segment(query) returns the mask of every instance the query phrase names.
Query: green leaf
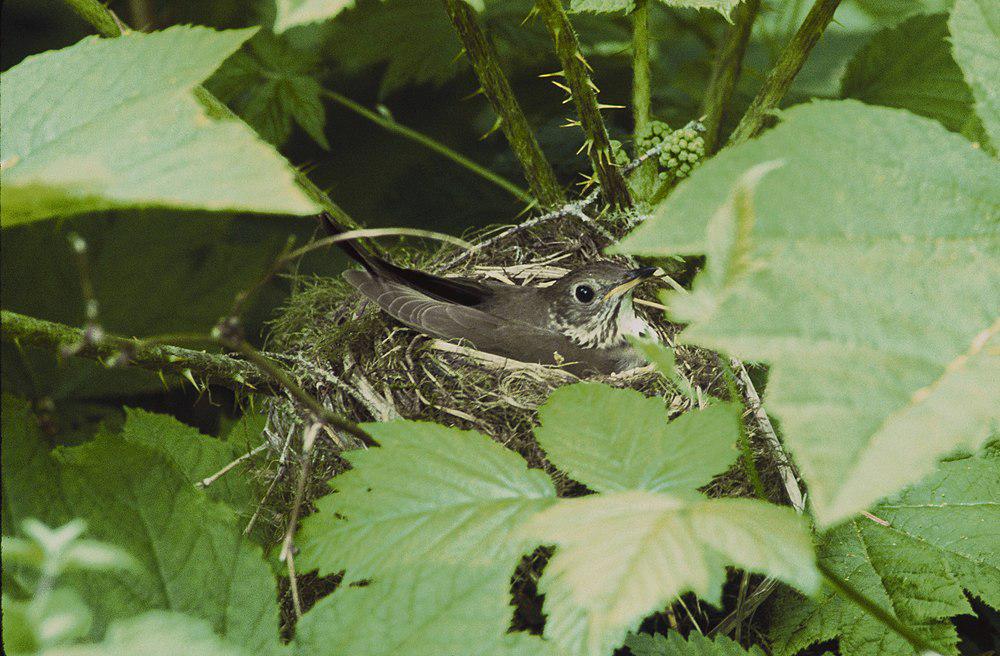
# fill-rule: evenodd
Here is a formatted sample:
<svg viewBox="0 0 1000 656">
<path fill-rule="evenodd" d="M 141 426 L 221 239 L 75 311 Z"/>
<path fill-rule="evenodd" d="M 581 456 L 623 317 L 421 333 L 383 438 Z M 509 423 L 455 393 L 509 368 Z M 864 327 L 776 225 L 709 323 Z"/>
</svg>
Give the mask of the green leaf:
<svg viewBox="0 0 1000 656">
<path fill-rule="evenodd" d="M 217 636 L 210 625 L 202 620 L 178 613 L 159 611 L 150 611 L 136 617 L 117 621 L 110 626 L 104 640 L 99 644 L 79 645 L 43 650 L 39 656 L 175 656 L 182 645 L 185 656 L 246 656 L 256 652 L 241 648 Z"/>
<path fill-rule="evenodd" d="M 111 620 L 155 608 L 177 610 L 209 621 L 220 634 L 255 651 L 270 653 L 277 645 L 278 612 L 275 602 L 275 582 L 259 550 L 242 535 L 242 526 L 230 510 L 196 490 L 170 459 L 156 450 L 127 437 L 101 435 L 84 445 L 49 453 L 25 403 L 4 396 L 2 439 L 5 532 L 9 522 L 32 516 L 45 518 L 48 524 L 59 524 L 79 515 L 87 519 L 91 536 L 124 548 L 138 560 L 148 575 L 109 573 L 68 576 L 94 609 L 97 629 Z"/>
<path fill-rule="evenodd" d="M 788 444 L 808 484 L 816 518 L 824 526 L 841 520 L 930 473 L 940 457 L 961 446 L 976 448 L 986 440 L 997 417 L 1000 297 L 995 292 L 1000 269 L 1000 169 L 994 160 L 936 122 L 898 110 L 865 106 L 854 101 L 816 102 L 786 111 L 782 123 L 756 140 L 724 151 L 701 167 L 658 208 L 653 217 L 625 239 L 620 250 L 638 254 L 709 253 L 708 270 L 696 279 L 693 294 L 669 299 L 672 317 L 691 324 L 681 339 L 772 365 L 765 404 L 781 421 Z M 751 208 L 745 184 L 726 200 L 735 183 L 748 169 L 780 157 L 785 164 L 762 179 Z"/>
<path fill-rule="evenodd" d="M 734 404 L 716 404 L 704 410 L 685 413 L 668 423 L 668 413 L 661 398 L 648 398 L 634 390 L 615 389 L 599 383 L 579 383 L 557 389 L 539 410 L 540 426 L 534 431 L 539 444 L 555 466 L 595 491 L 646 490 L 698 498 L 697 488 L 708 483 L 713 475 L 724 472 L 737 457 L 736 441 L 739 435 L 740 410 Z"/>
<path fill-rule="evenodd" d="M 819 558 L 860 591 L 935 645 L 942 654 L 958 654 L 956 630 L 949 617 L 973 613 L 963 590 L 1000 609 L 1000 557 L 996 548 L 996 527 L 1000 525 L 1000 458 L 995 450 L 984 455 L 942 463 L 939 470 L 919 485 L 872 509 L 876 520 L 860 517 L 822 535 L 818 549 Z M 789 656 L 815 643 L 837 638 L 842 656 L 900 656 L 913 654 L 912 647 L 865 612 L 827 587 L 820 595 L 810 600 L 786 591 L 777 601 L 771 633 L 776 654 Z"/>
<path fill-rule="evenodd" d="M 543 544 L 555 544 L 558 548 L 544 570 L 537 589 L 544 595 L 545 635 L 572 656 L 605 656 L 624 641 L 628 631 L 636 629 L 643 617 L 664 607 L 678 595 L 691 591 L 718 605 L 727 564 L 774 576 L 809 593 L 818 586 L 818 576 L 813 565 L 813 552 L 808 530 L 793 510 L 746 499 L 706 500 L 692 503 L 654 492 L 632 491 L 561 500 L 526 523 L 522 532 Z"/>
<path fill-rule="evenodd" d="M 630 634 L 624 643 L 635 656 L 765 656 L 761 648 L 755 645 L 746 650 L 737 642 L 725 636 L 720 635 L 713 639 L 692 630 L 686 641 L 677 631 L 671 631 L 668 635 L 639 633 Z"/>
<path fill-rule="evenodd" d="M 273 31 L 280 33 L 296 26 L 328 20 L 334 18 L 346 9 L 354 7 L 356 0 L 275 0 L 276 6 L 276 18 Z M 483 11 L 485 0 L 464 0 L 472 7 L 478 11 Z"/>
<path fill-rule="evenodd" d="M 1000 149 L 1000 101 L 997 90 L 997 81 L 1000 77 L 1000 6 L 991 0 L 956 0 L 949 22 L 955 59 L 963 71 L 976 102 L 976 110 L 994 147 Z"/>
<path fill-rule="evenodd" d="M 877 33 L 866 46 L 857 53 L 848 65 L 841 82 L 841 95 L 871 104 L 898 107 L 939 121 L 951 131 L 961 131 L 973 113 L 973 98 L 960 69 L 952 57 L 946 14 L 916 15 L 895 26 Z"/>
<path fill-rule="evenodd" d="M 439 564 L 434 566 L 415 566 L 377 579 L 364 587 L 342 586 L 306 613 L 296 626 L 295 648 L 299 654 L 349 654 L 353 656 L 439 656 L 445 654 L 460 654 L 472 656 L 541 656 L 549 652 L 549 645 L 537 637 L 507 633 L 512 612 L 506 587 L 496 587 L 497 578 L 509 579 L 512 568 L 498 565 L 472 567 L 461 564 Z"/>
<path fill-rule="evenodd" d="M 511 572 L 524 545 L 514 535 L 517 527 L 531 515 L 553 503 L 555 487 L 542 471 L 529 469 L 521 457 L 480 434 L 422 422 L 400 421 L 366 425 L 366 429 L 381 444 L 381 448 L 344 453 L 353 468 L 330 481 L 335 493 L 316 502 L 318 512 L 304 520 L 297 544 L 302 551 L 296 561 L 301 569 L 318 568 L 322 574 L 347 569 L 347 580 L 357 580 L 418 563 L 462 562 L 468 564 L 507 563 Z"/>
<path fill-rule="evenodd" d="M 272 148 L 261 142 L 238 121 L 212 121 L 191 92 L 254 31 L 248 30 L 217 31 L 181 25 L 153 34 L 131 33 L 116 39 L 87 38 L 73 46 L 30 57 L 2 75 L 0 159 L 3 163 L 2 216 L 3 226 L 113 207 L 166 206 L 188 209 L 241 210 L 308 215 L 319 208 L 295 186 L 292 169 Z"/>
<path fill-rule="evenodd" d="M 318 58 L 312 53 L 291 47 L 287 41 L 268 32 L 262 31 L 249 41 L 245 47 L 228 59 L 206 84 L 207 88 L 229 105 L 266 140 L 279 146 L 286 142 L 291 132 L 293 119 L 323 148 L 330 149 L 325 133 L 326 113 L 321 97 L 322 88 L 313 76 L 318 65 Z"/>
<path fill-rule="evenodd" d="M 571 0 L 570 7 L 573 12 L 589 12 L 604 13 L 624 11 L 631 11 L 635 5 L 634 0 Z M 732 10 L 738 5 L 741 0 L 659 0 L 664 4 L 671 7 L 698 9 L 710 9 L 718 12 L 728 18 Z"/>
</svg>

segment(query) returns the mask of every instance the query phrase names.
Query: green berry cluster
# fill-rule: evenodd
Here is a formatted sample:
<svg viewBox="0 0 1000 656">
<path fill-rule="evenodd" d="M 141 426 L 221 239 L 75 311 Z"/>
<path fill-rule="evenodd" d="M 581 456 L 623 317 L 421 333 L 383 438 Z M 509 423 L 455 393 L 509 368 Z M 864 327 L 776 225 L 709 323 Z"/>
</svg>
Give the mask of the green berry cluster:
<svg viewBox="0 0 1000 656">
<path fill-rule="evenodd" d="M 699 123 L 693 123 L 681 129 L 671 130 L 667 124 L 661 121 L 652 121 L 646 131 L 636 139 L 636 144 L 641 153 L 658 146 L 662 149 L 657 159 L 660 170 L 658 176 L 662 181 L 671 177 L 684 178 L 703 157 L 705 152 L 704 140 L 701 134 L 705 128 Z"/>
<path fill-rule="evenodd" d="M 614 164 L 620 167 L 626 166 L 630 163 L 631 159 L 628 153 L 621 142 L 616 140 L 611 140 L 610 142 L 612 150 L 612 156 Z"/>
</svg>

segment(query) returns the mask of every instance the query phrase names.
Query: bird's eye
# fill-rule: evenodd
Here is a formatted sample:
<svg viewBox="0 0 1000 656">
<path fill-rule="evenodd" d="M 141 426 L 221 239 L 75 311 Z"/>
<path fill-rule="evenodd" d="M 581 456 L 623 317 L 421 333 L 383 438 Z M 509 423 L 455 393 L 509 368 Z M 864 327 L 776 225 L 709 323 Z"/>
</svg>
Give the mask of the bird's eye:
<svg viewBox="0 0 1000 656">
<path fill-rule="evenodd" d="M 574 292 L 576 299 L 582 303 L 588 303 L 594 298 L 595 294 L 594 289 L 587 285 L 578 285 Z"/>
</svg>

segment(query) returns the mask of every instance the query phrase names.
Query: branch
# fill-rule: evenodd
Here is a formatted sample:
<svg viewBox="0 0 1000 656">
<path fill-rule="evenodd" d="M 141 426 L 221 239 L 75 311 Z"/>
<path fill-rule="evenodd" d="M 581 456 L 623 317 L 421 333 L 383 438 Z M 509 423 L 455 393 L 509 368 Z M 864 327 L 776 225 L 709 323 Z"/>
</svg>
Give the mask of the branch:
<svg viewBox="0 0 1000 656">
<path fill-rule="evenodd" d="M 734 24 L 729 28 L 724 41 L 716 54 L 710 80 L 704 96 L 703 104 L 704 124 L 707 130 L 703 136 L 706 144 L 706 154 L 710 155 L 717 149 L 723 120 L 730 105 L 735 88 L 741 73 L 743 60 L 754 22 L 759 12 L 761 4 L 761 0 L 746 0 L 734 10 Z"/>
<path fill-rule="evenodd" d="M 645 131 L 649 124 L 651 108 L 649 38 L 649 32 L 648 19 L 649 15 L 648 0 L 636 0 L 635 8 L 632 13 L 633 33 L 633 72 L 632 105 L 634 123 L 633 134 L 637 137 Z"/>
<path fill-rule="evenodd" d="M 776 108 L 805 62 L 809 54 L 824 32 L 842 0 L 816 0 L 799 29 L 779 57 L 738 126 L 729 139 L 727 145 L 737 145 L 751 139 L 761 132 L 773 115 Z"/>
<path fill-rule="evenodd" d="M 93 26 L 102 37 L 113 38 L 124 34 L 128 29 L 113 12 L 97 0 L 63 0 L 72 10 Z M 302 172 L 296 169 L 294 173 L 297 184 L 312 200 L 320 205 L 343 225 L 354 228 L 360 227 L 358 223 L 341 208 L 325 193 L 320 189 Z M 228 106 L 202 86 L 197 86 L 194 91 L 195 96 L 203 104 L 210 118 L 220 120 L 231 120 L 243 122 Z"/>
<path fill-rule="evenodd" d="M 345 96 L 333 91 L 324 89 L 323 95 L 345 108 L 356 113 L 389 131 L 414 141 L 436 152 L 503 189 L 520 200 L 529 203 L 533 203 L 534 199 L 529 193 L 508 180 L 457 152 L 444 144 L 430 137 L 367 108 Z"/>
<path fill-rule="evenodd" d="M 478 23 L 474 10 L 463 0 L 442 0 L 462 43 L 466 54 L 471 63 L 484 92 L 500 118 L 500 125 L 514 153 L 521 165 L 533 194 L 543 206 L 553 206 L 565 202 L 565 197 L 552 168 L 541 149 L 533 132 L 514 94 L 508 79 L 500 66 L 495 49 Z"/>
<path fill-rule="evenodd" d="M 251 389 L 256 392 L 273 393 L 279 380 L 248 362 L 222 354 L 188 349 L 157 343 L 105 334 L 97 340 L 91 339 L 80 329 L 3 310 L 0 314 L 0 337 L 19 346 L 32 346 L 58 353 L 71 352 L 75 355 L 106 362 L 120 362 L 146 369 L 182 375 L 197 375 L 211 383 L 235 389 Z"/>
<path fill-rule="evenodd" d="M 606 127 L 600 112 L 594 84 L 589 73 L 589 65 L 580 51 L 578 39 L 560 0 L 538 0 L 536 5 L 544 19 L 553 38 L 557 55 L 563 67 L 562 71 L 574 101 L 586 140 L 586 149 L 598 178 L 605 200 L 614 207 L 625 208 L 632 207 L 632 201 L 624 177 L 613 161 L 611 146 Z"/>
</svg>

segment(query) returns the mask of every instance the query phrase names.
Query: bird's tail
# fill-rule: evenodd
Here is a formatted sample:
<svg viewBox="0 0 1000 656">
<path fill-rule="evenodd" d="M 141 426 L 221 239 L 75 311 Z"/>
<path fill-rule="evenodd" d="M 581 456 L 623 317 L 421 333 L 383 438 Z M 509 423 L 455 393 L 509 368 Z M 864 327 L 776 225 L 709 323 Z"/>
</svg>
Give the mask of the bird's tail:
<svg viewBox="0 0 1000 656">
<path fill-rule="evenodd" d="M 375 274 L 382 260 L 371 252 L 357 240 L 351 239 L 337 242 L 336 246 L 370 273 Z M 336 236 L 349 231 L 346 227 L 337 222 L 328 212 L 324 211 L 317 218 L 324 231 L 330 236 Z"/>
</svg>

